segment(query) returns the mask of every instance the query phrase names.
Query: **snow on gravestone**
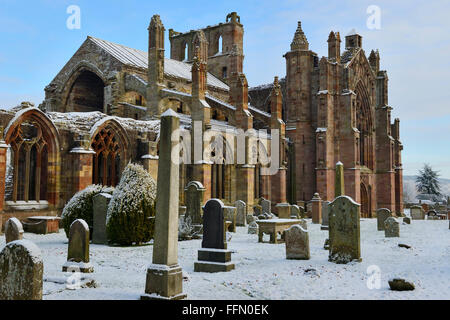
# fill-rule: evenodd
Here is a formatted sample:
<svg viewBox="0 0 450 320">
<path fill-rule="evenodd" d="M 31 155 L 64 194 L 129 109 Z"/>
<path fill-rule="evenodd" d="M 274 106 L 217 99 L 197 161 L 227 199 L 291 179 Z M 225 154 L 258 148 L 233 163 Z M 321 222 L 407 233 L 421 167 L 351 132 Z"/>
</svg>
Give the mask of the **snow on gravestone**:
<svg viewBox="0 0 450 320">
<path fill-rule="evenodd" d="M 185 197 L 186 207 L 185 220 L 189 217 L 191 218 L 191 223 L 195 225 L 200 225 L 202 222 L 202 217 L 201 213 L 203 200 L 203 196 L 205 191 L 205 189 L 201 182 L 196 181 L 192 181 L 187 184 L 185 191 Z"/>
<path fill-rule="evenodd" d="M 5 237 L 6 243 L 9 243 L 13 241 L 22 240 L 24 231 L 21 223 L 17 218 L 13 217 L 8 220 L 5 225 Z"/>
<path fill-rule="evenodd" d="M 41 300 L 43 288 L 43 263 L 40 249 L 32 242 L 27 240 L 19 240 L 8 243 L 0 253 L 0 300 Z"/>
<path fill-rule="evenodd" d="M 241 200 L 238 200 L 235 202 L 235 206 L 237 210 L 236 219 L 236 225 L 239 226 L 245 226 L 246 224 L 247 212 L 246 208 L 246 204 L 245 202 Z"/>
<path fill-rule="evenodd" d="M 329 220 L 329 261 L 340 264 L 344 264 L 354 260 L 361 261 L 360 240 L 360 204 L 353 201 L 353 199 L 347 196 L 340 196 L 330 203 Z"/>
<path fill-rule="evenodd" d="M 292 225 L 289 229 L 285 231 L 285 235 L 286 257 L 287 259 L 308 260 L 310 259 L 309 232 L 303 228 L 299 225 Z"/>
<path fill-rule="evenodd" d="M 101 193 L 93 196 L 93 229 L 92 242 L 95 244 L 107 244 L 107 240 L 106 223 L 108 206 L 112 198 L 112 195 L 107 193 Z"/>
<path fill-rule="evenodd" d="M 69 234 L 68 256 L 67 261 L 63 266 L 62 271 L 65 272 L 73 272 L 73 271 L 85 273 L 93 273 L 93 266 L 89 262 L 89 228 L 86 222 L 81 219 L 77 219 L 71 224 Z"/>
<path fill-rule="evenodd" d="M 387 218 L 384 223 L 385 225 L 385 237 L 400 237 L 400 231 L 399 222 L 396 218 L 392 217 Z"/>
<path fill-rule="evenodd" d="M 382 231 L 385 230 L 385 226 L 384 224 L 387 218 L 392 217 L 392 214 L 390 210 L 385 208 L 380 208 L 382 209 L 378 209 L 376 213 L 377 215 L 377 229 L 378 231 Z"/>
</svg>

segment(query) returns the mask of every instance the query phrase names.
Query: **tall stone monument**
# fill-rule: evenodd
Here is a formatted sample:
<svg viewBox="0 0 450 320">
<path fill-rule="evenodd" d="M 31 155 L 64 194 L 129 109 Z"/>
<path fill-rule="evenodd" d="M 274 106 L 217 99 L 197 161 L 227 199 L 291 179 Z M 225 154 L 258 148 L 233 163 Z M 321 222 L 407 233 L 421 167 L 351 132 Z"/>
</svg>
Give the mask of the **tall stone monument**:
<svg viewBox="0 0 450 320">
<path fill-rule="evenodd" d="M 330 203 L 329 222 L 329 261 L 341 264 L 345 264 L 354 260 L 358 261 L 362 261 L 361 257 L 360 242 L 360 205 L 347 196 L 340 196 Z"/>
<path fill-rule="evenodd" d="M 345 191 L 344 174 L 344 167 L 343 163 L 339 161 L 336 165 L 335 180 L 335 198 L 336 198 L 340 196 L 345 195 Z"/>
<path fill-rule="evenodd" d="M 194 264 L 194 272 L 225 272 L 233 270 L 236 266 L 231 261 L 231 251 L 227 249 L 224 213 L 224 205 L 222 201 L 218 199 L 209 199 L 204 207 L 203 222 L 203 232 L 202 249 L 199 249 L 198 254 L 198 260 Z"/>
<path fill-rule="evenodd" d="M 165 300 L 174 299 L 178 300 L 186 298 L 186 294 L 183 294 L 182 287 L 182 270 L 178 263 L 178 235 L 179 187 L 179 158 L 172 159 L 172 155 L 179 155 L 179 128 L 180 120 L 177 114 L 170 108 L 161 115 L 160 150 L 159 156 L 157 194 L 155 226 L 155 230 L 152 265 L 148 265 L 146 281 L 145 294 L 140 297 L 144 300 L 151 299 Z"/>
</svg>

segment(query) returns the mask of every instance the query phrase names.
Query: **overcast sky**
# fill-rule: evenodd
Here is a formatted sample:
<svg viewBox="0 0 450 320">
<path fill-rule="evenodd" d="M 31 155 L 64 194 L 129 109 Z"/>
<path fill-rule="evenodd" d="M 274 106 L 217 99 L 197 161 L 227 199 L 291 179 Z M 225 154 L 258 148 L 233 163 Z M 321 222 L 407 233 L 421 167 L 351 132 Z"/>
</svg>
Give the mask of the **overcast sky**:
<svg viewBox="0 0 450 320">
<path fill-rule="evenodd" d="M 44 98 L 44 89 L 89 35 L 143 50 L 147 49 L 147 28 L 152 14 L 159 14 L 166 28 L 182 32 L 224 22 L 227 14 L 232 11 L 237 11 L 244 26 L 244 70 L 251 86 L 272 82 L 275 75 L 285 77 L 285 61 L 282 55 L 288 51 L 299 19 L 312 49 L 321 57 L 327 54 L 327 40 L 330 30 L 339 31 L 343 37 L 354 27 L 363 37 L 363 47 L 368 55 L 371 49 L 380 49 L 381 67 L 389 72 L 389 103 L 393 108 L 393 118 L 401 118 L 401 139 L 404 145 L 403 158 L 404 174 L 413 175 L 427 162 L 445 178 L 450 178 L 450 1 L 444 0 L 414 1 L 408 0 L 384 1 L 344 0 L 334 1 L 264 0 L 190 1 L 98 0 L 92 1 L 38 0 L 32 1 L 0 0 L 0 108 L 6 109 L 17 105 L 22 101 L 31 101 L 38 105 Z M 81 28 L 69 30 L 65 24 L 70 15 L 66 11 L 70 5 L 78 5 L 81 11 Z M 371 4 L 380 7 L 380 29 L 369 29 L 366 22 L 372 15 L 366 11 Z M 166 31 L 166 56 L 171 51 Z"/>
</svg>

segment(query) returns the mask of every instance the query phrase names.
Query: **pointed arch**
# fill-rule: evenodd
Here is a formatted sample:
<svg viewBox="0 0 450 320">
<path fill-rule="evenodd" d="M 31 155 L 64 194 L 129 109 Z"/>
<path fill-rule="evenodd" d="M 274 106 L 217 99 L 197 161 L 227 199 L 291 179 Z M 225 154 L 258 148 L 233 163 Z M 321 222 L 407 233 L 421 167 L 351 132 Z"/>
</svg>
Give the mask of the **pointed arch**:
<svg viewBox="0 0 450 320">
<path fill-rule="evenodd" d="M 117 120 L 111 117 L 106 117 L 95 124 L 90 133 L 91 137 L 91 146 L 95 153 L 93 164 L 93 181 L 95 184 L 99 184 L 111 186 L 115 186 L 120 182 L 121 173 L 125 167 L 129 158 L 128 150 L 130 143 L 125 130 Z"/>
<path fill-rule="evenodd" d="M 14 203 L 20 201 L 31 202 L 29 201 L 41 202 L 48 201 L 48 204 L 54 207 L 58 205 L 58 198 L 60 173 L 60 147 L 58 130 L 53 123 L 42 111 L 34 107 L 20 110 L 9 123 L 5 130 L 4 139 L 6 144 L 10 145 L 11 149 L 11 158 L 6 161 L 11 161 L 13 169 L 11 187 L 12 192 L 6 196 L 6 200 Z"/>
<path fill-rule="evenodd" d="M 365 166 L 373 170 L 374 168 L 374 124 L 372 110 L 368 90 L 361 80 L 359 81 L 355 90 L 356 96 L 356 127 L 360 133 L 359 141 L 358 145 L 359 149 L 358 159 L 361 166 Z"/>
</svg>

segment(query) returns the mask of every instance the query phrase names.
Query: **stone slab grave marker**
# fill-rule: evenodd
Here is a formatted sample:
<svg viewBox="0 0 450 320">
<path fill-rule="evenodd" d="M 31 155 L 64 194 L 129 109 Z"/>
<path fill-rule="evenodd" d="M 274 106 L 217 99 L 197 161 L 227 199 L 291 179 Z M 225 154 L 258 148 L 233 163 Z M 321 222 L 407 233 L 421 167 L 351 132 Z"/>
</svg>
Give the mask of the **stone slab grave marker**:
<svg viewBox="0 0 450 320">
<path fill-rule="evenodd" d="M 158 173 L 157 193 L 154 242 L 152 260 L 152 264 L 148 265 L 146 279 L 145 294 L 141 296 L 142 301 L 151 299 L 160 300 L 177 300 L 186 298 L 186 294 L 182 292 L 182 269 L 178 263 L 179 183 L 179 159 L 172 159 L 172 154 L 179 155 L 179 147 L 180 135 L 179 131 L 180 121 L 180 117 L 170 108 L 161 115 L 160 146 Z M 159 18 L 153 15 L 151 24 L 160 24 Z"/>
<path fill-rule="evenodd" d="M 392 214 L 390 210 L 385 208 L 380 208 L 382 209 L 378 209 L 376 213 L 377 215 L 377 229 L 378 231 L 382 231 L 386 229 L 385 228 L 384 222 L 390 217 L 392 217 Z"/>
<path fill-rule="evenodd" d="M 422 207 L 417 205 L 416 206 L 412 206 L 410 209 L 410 213 L 412 220 L 424 220 L 425 218 L 425 213 Z"/>
<path fill-rule="evenodd" d="M 13 217 L 8 220 L 5 225 L 5 236 L 6 244 L 7 244 L 13 241 L 22 240 L 24 231 L 21 223 L 17 218 Z"/>
<path fill-rule="evenodd" d="M 286 203 L 278 203 L 276 206 L 276 211 L 278 215 L 278 218 L 283 219 L 290 219 L 291 217 L 291 208 L 290 204 Z"/>
<path fill-rule="evenodd" d="M 226 233 L 224 225 L 225 221 L 224 216 L 224 205 L 222 201 L 218 199 L 209 199 L 206 203 L 203 209 L 204 210 L 203 219 L 203 233 L 202 248 L 198 250 L 198 260 L 194 264 L 194 272 L 225 272 L 233 270 L 236 266 L 231 261 L 231 251 L 227 250 Z"/>
<path fill-rule="evenodd" d="M 241 200 L 237 200 L 235 203 L 235 206 L 237 210 L 236 221 L 236 225 L 239 226 L 246 226 L 247 222 L 247 206 L 245 202 Z"/>
<path fill-rule="evenodd" d="M 290 214 L 291 218 L 296 219 L 300 219 L 302 218 L 300 208 L 298 205 L 292 205 L 291 208 L 291 212 Z"/>
<path fill-rule="evenodd" d="M 106 229 L 106 221 L 108 206 L 112 198 L 112 195 L 107 193 L 101 193 L 93 196 L 93 227 L 92 244 L 108 244 Z"/>
<path fill-rule="evenodd" d="M 265 213 L 270 214 L 271 212 L 271 201 L 264 198 L 261 198 L 260 200 L 260 204 L 262 208 L 262 212 L 263 214 Z"/>
<path fill-rule="evenodd" d="M 203 197 L 205 189 L 202 183 L 198 181 L 191 181 L 186 185 L 185 190 L 185 195 L 186 209 L 185 218 L 191 217 L 192 224 L 197 225 L 202 224 L 202 207 Z"/>
<path fill-rule="evenodd" d="M 409 217 L 404 217 L 403 220 L 404 223 L 407 224 L 411 224 L 411 218 Z"/>
<path fill-rule="evenodd" d="M 329 209 L 330 201 L 322 201 L 322 219 L 321 230 L 329 230 Z"/>
<path fill-rule="evenodd" d="M 286 251 L 286 259 L 309 260 L 310 258 L 309 233 L 300 225 L 294 225 L 287 229 L 284 235 L 285 239 Z"/>
<path fill-rule="evenodd" d="M 257 222 L 255 221 L 251 221 L 253 222 L 249 223 L 248 228 L 248 234 L 258 234 L 259 230 L 259 227 Z"/>
<path fill-rule="evenodd" d="M 81 219 L 77 219 L 71 224 L 69 232 L 69 236 L 68 255 L 67 262 L 63 265 L 62 272 L 72 272 L 91 273 L 95 270 L 89 261 L 89 243 L 90 239 L 89 232 L 89 226 L 85 221 Z"/>
<path fill-rule="evenodd" d="M 235 233 L 236 231 L 236 227 L 237 213 L 237 209 L 236 207 L 228 206 L 224 206 L 223 211 L 224 209 L 224 217 L 225 221 L 230 221 L 231 223 L 228 228 L 227 231 Z"/>
<path fill-rule="evenodd" d="M 360 242 L 360 205 L 347 196 L 340 196 L 330 203 L 329 220 L 329 261 L 341 264 L 345 264 L 354 260 L 358 261 L 362 261 L 361 257 Z"/>
<path fill-rule="evenodd" d="M 400 229 L 399 225 L 400 225 L 399 221 L 395 218 L 394 217 L 390 217 L 386 219 L 384 223 L 385 225 L 385 237 L 399 237 L 400 235 Z"/>
<path fill-rule="evenodd" d="M 19 240 L 17 241 L 9 242 L 3 249 L 0 254 L 0 300 L 42 300 L 43 286 L 43 262 L 40 249 L 32 242 L 27 240 Z"/>
</svg>

